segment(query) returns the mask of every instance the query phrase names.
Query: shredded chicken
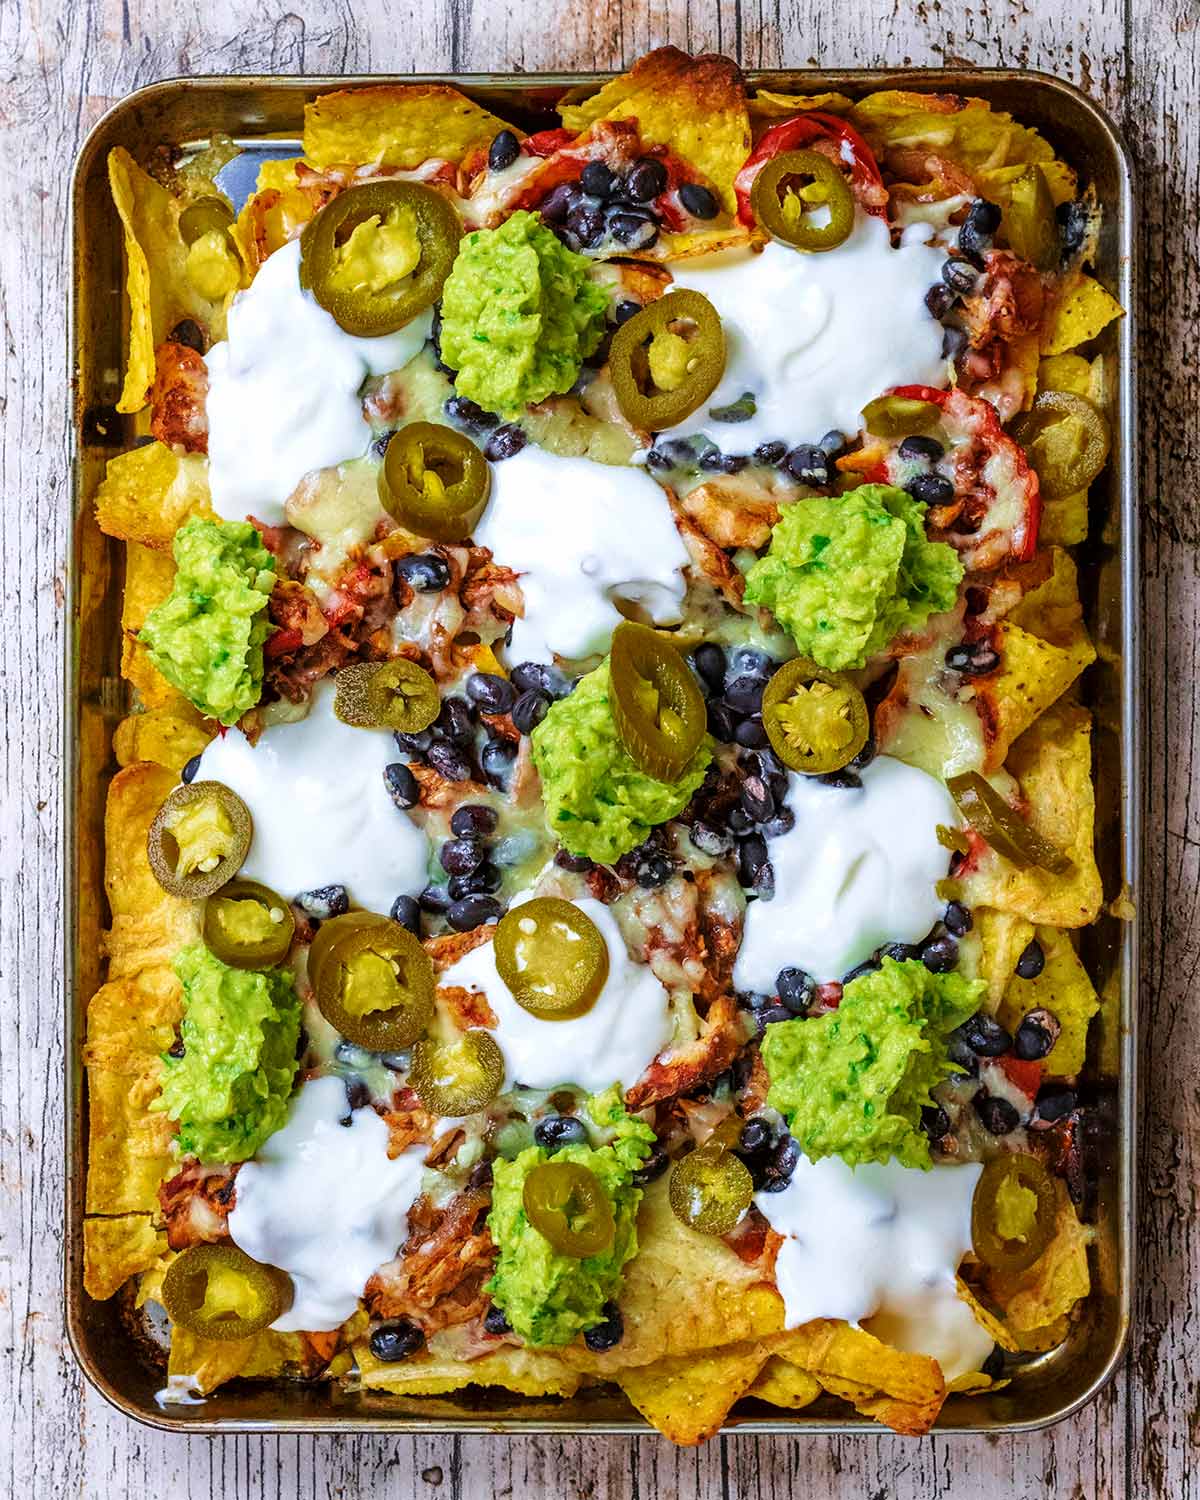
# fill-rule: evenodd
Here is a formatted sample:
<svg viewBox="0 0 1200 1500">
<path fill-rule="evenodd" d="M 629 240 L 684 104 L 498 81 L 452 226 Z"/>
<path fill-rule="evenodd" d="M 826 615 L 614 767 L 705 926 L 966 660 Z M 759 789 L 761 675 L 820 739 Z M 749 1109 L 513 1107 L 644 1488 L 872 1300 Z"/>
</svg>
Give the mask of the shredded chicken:
<svg viewBox="0 0 1200 1500">
<path fill-rule="evenodd" d="M 179 1172 L 159 1185 L 158 1194 L 170 1248 L 178 1251 L 200 1243 L 214 1243 L 228 1238 L 227 1220 L 236 1200 L 236 1177 L 240 1164 L 229 1167 L 204 1166 L 194 1158 L 188 1158 Z"/>
<path fill-rule="evenodd" d="M 366 1286 L 365 1299 L 372 1316 L 388 1319 L 403 1317 L 419 1325 L 426 1335 L 480 1317 L 489 1302 L 483 1287 L 491 1274 L 495 1250 L 485 1222 L 491 1197 L 488 1188 L 470 1188 L 454 1197 L 444 1208 L 435 1208 L 426 1196 L 418 1199 L 409 1216 L 409 1237 L 399 1257 L 375 1273 Z"/>
<path fill-rule="evenodd" d="M 190 453 L 207 453 L 208 427 L 206 408 L 209 375 L 202 354 L 182 343 L 164 342 L 155 351 L 156 374 L 150 397 L 151 407 L 151 431 L 157 439 L 172 448 Z"/>
</svg>

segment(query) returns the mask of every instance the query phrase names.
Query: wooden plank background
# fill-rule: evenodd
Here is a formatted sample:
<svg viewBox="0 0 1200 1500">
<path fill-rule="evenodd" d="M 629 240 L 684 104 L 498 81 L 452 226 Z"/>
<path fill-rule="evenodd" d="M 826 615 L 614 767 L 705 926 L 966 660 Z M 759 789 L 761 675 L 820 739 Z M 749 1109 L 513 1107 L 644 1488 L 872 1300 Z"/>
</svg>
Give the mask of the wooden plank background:
<svg viewBox="0 0 1200 1500">
<path fill-rule="evenodd" d="M 1195 332 L 1200 319 L 1200 138 L 1194 126 L 1200 59 L 1198 0 L 631 0 L 313 0 L 294 9 L 284 0 L 0 0 L 0 570 L 4 601 L 0 840 L 0 1498 L 313 1500 L 367 1494 L 439 1500 L 481 1497 L 733 1496 L 943 1500 L 1042 1497 L 1189 1500 L 1200 1495 L 1200 1238 L 1196 1218 L 1200 964 L 1200 800 L 1190 796 L 1197 720 L 1200 381 Z M 76 1372 L 61 1327 L 61 1244 L 60 721 L 56 702 L 68 507 L 64 274 L 68 257 L 68 167 L 86 130 L 116 98 L 157 78 L 182 73 L 617 68 L 667 40 L 690 50 L 725 49 L 752 66 L 926 64 L 1031 66 L 1072 80 L 1100 99 L 1124 129 L 1140 166 L 1141 366 L 1147 691 L 1145 963 L 1140 996 L 1145 1126 L 1140 1154 L 1143 1194 L 1136 1328 L 1127 1365 L 1094 1405 L 1052 1431 L 1014 1439 L 727 1439 L 694 1453 L 650 1439 L 174 1438 L 134 1426 L 109 1409 Z"/>
</svg>

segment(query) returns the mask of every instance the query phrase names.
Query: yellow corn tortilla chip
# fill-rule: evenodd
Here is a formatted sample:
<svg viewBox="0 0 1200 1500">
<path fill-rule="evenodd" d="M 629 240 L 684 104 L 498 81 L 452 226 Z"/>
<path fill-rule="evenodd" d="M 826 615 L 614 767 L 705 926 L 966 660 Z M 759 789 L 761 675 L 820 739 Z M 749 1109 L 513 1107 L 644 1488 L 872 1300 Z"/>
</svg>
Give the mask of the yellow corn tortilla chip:
<svg viewBox="0 0 1200 1500">
<path fill-rule="evenodd" d="M 771 122 L 814 109 L 843 116 L 851 113 L 854 107 L 853 102 L 849 97 L 836 92 L 808 95 L 795 95 L 759 89 L 747 100 L 750 116 Z"/>
<path fill-rule="evenodd" d="M 672 1357 L 621 1371 L 613 1378 L 640 1413 L 665 1436 L 679 1445 L 695 1445 L 715 1435 L 731 1407 L 749 1389 L 768 1357 L 761 1345 L 753 1342 L 699 1354 Z"/>
<path fill-rule="evenodd" d="M 563 1349 L 561 1357 L 574 1367 L 611 1379 L 615 1370 L 664 1358 L 746 1341 L 784 1329 L 783 1301 L 755 1265 L 746 1265 L 722 1240 L 688 1229 L 675 1216 L 669 1205 L 668 1180 L 664 1177 L 647 1189 L 638 1216 L 638 1253 L 627 1265 L 619 1301 L 627 1332 L 615 1349 L 597 1355 L 580 1343 Z"/>
<path fill-rule="evenodd" d="M 1008 1029 L 1013 1032 L 1026 1012 L 1043 1007 L 1057 1018 L 1062 1028 L 1058 1038 L 1042 1065 L 1049 1076 L 1071 1076 L 1080 1072 L 1085 1063 L 1087 1035 L 1091 1019 L 1100 1009 L 1099 999 L 1067 933 L 1039 925 L 1036 935 L 1045 955 L 1045 967 L 1035 979 L 1024 980 L 1011 973 L 999 1010 L 999 1020 Z"/>
<path fill-rule="evenodd" d="M 663 47 L 642 56 L 630 71 L 610 81 L 588 100 L 559 107 L 564 127 L 582 134 L 600 119 L 636 118 L 643 142 L 667 147 L 703 174 L 718 192 L 727 211 L 737 208 L 732 181 L 750 152 L 751 134 L 742 73 L 730 59 L 709 53 L 694 58 L 674 47 Z"/>
<path fill-rule="evenodd" d="M 128 1214 L 109 1218 L 86 1218 L 84 1222 L 84 1287 L 90 1296 L 102 1301 L 115 1294 L 130 1277 L 146 1270 L 154 1264 L 166 1248 L 166 1235 L 157 1229 L 147 1214 Z"/>
<path fill-rule="evenodd" d="M 170 967 L 162 966 L 107 982 L 90 1000 L 87 1016 L 87 1038 L 84 1050 L 85 1065 L 106 1068 L 136 1079 L 157 1074 L 157 1068 L 147 1066 L 173 1044 L 176 1025 L 182 1014 L 180 982 Z"/>
<path fill-rule="evenodd" d="M 182 1327 L 172 1327 L 168 1375 L 186 1380 L 191 1388 L 207 1395 L 234 1378 L 270 1379 L 287 1374 L 315 1373 L 322 1363 L 311 1359 L 303 1335 L 266 1330 L 244 1340 L 207 1340 Z"/>
<path fill-rule="evenodd" d="M 486 149 L 497 132 L 510 126 L 448 84 L 418 83 L 404 85 L 380 85 L 325 94 L 306 106 L 303 139 L 304 154 L 316 167 L 325 168 L 338 164 L 383 164 L 412 170 L 433 157 L 461 164 Z"/>
<path fill-rule="evenodd" d="M 1065 648 L 1037 637 L 1005 618 L 996 627 L 996 643 L 1002 658 L 1001 671 L 982 681 L 977 690 L 980 700 L 988 705 L 993 736 L 988 745 L 984 765 L 985 773 L 994 770 L 1006 760 L 1011 744 L 1031 726 L 1051 704 L 1056 701 L 1095 658 L 1095 650 L 1082 627 L 1074 645 Z"/>
<path fill-rule="evenodd" d="M 1066 1338 L 1070 1329 L 1070 1317 L 1064 1316 L 1041 1327 L 1015 1333 L 1014 1338 L 1019 1352 L 1034 1353 L 1044 1352 L 1058 1347 Z"/>
<path fill-rule="evenodd" d="M 1079 598 L 1076 566 L 1070 555 L 1062 549 L 1056 547 L 1051 549 L 1052 568 L 1050 574 L 1042 583 L 1027 591 L 1006 617 L 1012 623 L 1040 638 L 1063 648 L 1076 648 L 1081 639 L 1086 640 L 1082 608 Z"/>
<path fill-rule="evenodd" d="M 982 1303 L 968 1283 L 960 1275 L 956 1279 L 958 1297 L 968 1304 L 976 1320 L 992 1337 L 995 1343 L 1008 1352 L 1015 1352 L 1018 1346 L 1012 1334 L 998 1318 Z M 951 1388 L 957 1388 L 953 1382 Z"/>
<path fill-rule="evenodd" d="M 149 1105 L 159 1092 L 157 1078 L 136 1078 L 104 1068 L 92 1067 L 88 1075 L 89 1155 L 85 1209 L 90 1213 L 114 1214 L 135 1213 L 152 1214 L 158 1209 L 157 1187 L 174 1162 L 170 1151 L 175 1128 L 164 1114 L 150 1112 Z"/>
<path fill-rule="evenodd" d="M 1011 165 L 1054 161 L 1053 148 L 1034 130 L 1017 123 L 1006 112 L 991 109 L 985 100 L 949 95 L 928 95 L 902 90 L 883 90 L 869 94 L 854 105 L 853 118 L 874 147 L 914 148 L 948 156 L 974 173 Z"/>
<path fill-rule="evenodd" d="M 1081 1223 L 1064 1187 L 1060 1182 L 1058 1223 L 1054 1239 L 1034 1264 L 1021 1273 L 986 1272 L 984 1283 L 987 1293 L 1011 1333 L 1019 1339 L 1058 1323 L 1090 1292 L 1090 1282 L 1087 1249 L 1094 1236 L 1093 1231 Z"/>
<path fill-rule="evenodd" d="M 668 263 L 691 259 L 728 250 L 748 248 L 760 241 L 760 237 L 746 226 L 734 224 L 684 232 L 662 234 L 651 251 L 643 253 L 648 258 Z"/>
<path fill-rule="evenodd" d="M 1041 351 L 1043 355 L 1057 355 L 1073 349 L 1093 339 L 1114 320 L 1124 315 L 1122 306 L 1096 279 L 1080 272 L 1074 285 L 1065 288 L 1056 300 L 1042 334 Z"/>
<path fill-rule="evenodd" d="M 807 1323 L 768 1343 L 772 1353 L 814 1374 L 824 1386 L 827 1376 L 853 1381 L 905 1403 L 923 1406 L 935 1400 L 940 1407 L 945 1385 L 937 1361 L 928 1356 L 900 1351 L 880 1341 L 867 1331 L 836 1320 L 822 1319 Z"/>
<path fill-rule="evenodd" d="M 1027 818 L 1032 827 L 1069 856 L 1073 869 L 1060 876 L 1032 867 L 1021 871 L 988 848 L 968 875 L 958 881 L 961 897 L 971 909 L 986 906 L 1024 916 L 1027 920 L 1056 927 L 1078 927 L 1094 921 L 1102 902 L 1102 888 L 1094 854 L 1094 790 L 1091 778 L 1091 716 L 1086 710 L 1061 700 L 1045 712 L 1013 745 L 1005 767 L 1015 778 L 1028 805 Z"/>
<path fill-rule="evenodd" d="M 117 146 L 107 157 L 110 189 L 123 227 L 127 265 L 127 289 L 130 306 L 129 352 L 124 385 L 116 407 L 119 412 L 136 412 L 146 405 L 155 374 L 155 350 L 179 320 L 192 317 L 215 338 L 224 336 L 224 304 L 207 299 L 191 284 L 187 272 L 188 250 L 177 229 L 184 203 L 141 169 L 125 149 Z"/>
<path fill-rule="evenodd" d="M 169 552 L 177 528 L 191 515 L 213 516 L 207 480 L 207 459 L 199 455 L 178 456 L 162 443 L 152 442 L 112 458 L 94 499 L 99 527 L 111 536 Z"/>
<path fill-rule="evenodd" d="M 212 732 L 203 718 L 185 699 L 180 703 L 131 714 L 121 720 L 113 734 L 113 750 L 119 765 L 126 766 L 138 761 L 150 761 L 179 773 L 185 764 L 207 746 Z"/>
<path fill-rule="evenodd" d="M 772 1354 L 745 1394 L 760 1399 L 773 1405 L 796 1410 L 806 1407 L 819 1397 L 821 1390 L 820 1382 L 806 1371 L 778 1356 Z"/>
<path fill-rule="evenodd" d="M 993 1016 L 998 1012 L 1019 957 L 1035 934 L 1034 925 L 1015 913 L 979 908 L 974 911 L 972 936 L 976 939 L 977 971 L 975 976 L 987 982 L 985 1005 Z"/>
<path fill-rule="evenodd" d="M 151 610 L 170 593 L 176 569 L 171 553 L 130 541 L 126 547 L 126 576 L 122 613 L 122 675 L 133 686 L 141 703 L 147 708 L 156 709 L 186 705 L 187 701 L 162 675 L 154 664 L 146 647 L 137 636 Z"/>
<path fill-rule="evenodd" d="M 947 1387 L 947 1395 L 970 1394 L 977 1394 L 1004 1389 L 1011 1383 L 1007 1378 L 997 1379 L 979 1372 L 966 1372 L 950 1382 Z"/>
<path fill-rule="evenodd" d="M 821 1372 L 817 1378 L 823 1389 L 851 1403 L 859 1414 L 870 1418 L 903 1435 L 915 1436 L 925 1434 L 931 1429 L 944 1402 L 946 1392 L 916 1401 L 907 1401 L 890 1396 L 862 1383 Z"/>
<path fill-rule="evenodd" d="M 555 1351 L 505 1346 L 474 1359 L 447 1358 L 431 1352 L 397 1363 L 382 1363 L 371 1352 L 368 1340 L 362 1339 L 353 1346 L 363 1387 L 410 1395 L 440 1395 L 472 1385 L 498 1386 L 526 1396 L 550 1395 L 568 1397 L 575 1393 L 583 1377 L 564 1363 Z"/>
</svg>

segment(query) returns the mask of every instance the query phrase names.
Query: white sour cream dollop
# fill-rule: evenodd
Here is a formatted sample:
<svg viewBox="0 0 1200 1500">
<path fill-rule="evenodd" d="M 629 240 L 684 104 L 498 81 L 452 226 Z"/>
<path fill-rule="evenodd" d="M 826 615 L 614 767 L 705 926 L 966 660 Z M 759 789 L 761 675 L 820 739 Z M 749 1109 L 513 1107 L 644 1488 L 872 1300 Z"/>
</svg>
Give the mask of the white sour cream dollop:
<svg viewBox="0 0 1200 1500">
<path fill-rule="evenodd" d="M 961 816 L 944 784 L 929 774 L 888 756 L 879 756 L 861 772 L 861 789 L 833 787 L 797 773 L 790 773 L 786 803 L 795 817 L 794 827 L 769 845 L 776 894 L 772 901 L 750 903 L 733 979 L 738 990 L 772 993 L 780 969 L 798 965 L 819 982 L 837 980 L 887 942 L 915 943 L 927 935 L 945 908 L 934 887 L 947 875 L 949 854 L 937 839 L 937 826 L 961 827 Z"/>
<path fill-rule="evenodd" d="M 518 571 L 525 605 L 525 616 L 513 622 L 510 661 L 550 661 L 552 654 L 575 659 L 606 651 L 612 632 L 622 617 L 612 601 L 617 597 L 640 603 L 657 625 L 678 621 L 685 588 L 682 571 L 689 561 L 662 489 L 643 469 L 603 465 L 584 458 L 563 458 L 529 444 L 514 457 L 492 466 L 492 497 L 474 536 L 477 543 L 490 549 L 496 562 Z"/>
<path fill-rule="evenodd" d="M 483 992 L 499 1023 L 492 1033 L 505 1060 L 505 1091 L 519 1084 L 534 1088 L 551 1088 L 571 1082 L 595 1094 L 615 1082 L 630 1088 L 668 1043 L 672 1034 L 668 993 L 648 966 L 632 962 L 614 919 L 605 904 L 586 897 L 573 903 L 595 924 L 606 943 L 610 973 L 592 1009 L 575 1020 L 541 1021 L 518 1004 L 497 972 L 492 942 L 477 947 L 440 976 L 439 985 Z"/>
<path fill-rule="evenodd" d="M 829 431 L 858 432 L 864 404 L 895 386 L 908 384 L 947 385 L 949 366 L 941 353 L 943 330 L 923 302 L 929 287 L 938 280 L 945 254 L 926 243 L 928 227 L 916 225 L 893 250 L 885 221 L 859 211 L 851 236 L 834 250 L 805 254 L 771 241 L 762 252 L 730 251 L 673 267 L 675 286 L 696 289 L 708 298 L 719 313 L 726 336 L 727 356 L 724 378 L 706 404 L 672 431 L 679 436 L 703 431 L 726 452 L 747 453 L 764 441 L 816 442 Z M 714 422 L 708 414 L 711 408 L 731 405 L 748 391 L 758 403 L 754 417 L 737 423 Z"/>
<path fill-rule="evenodd" d="M 965 1253 L 971 1248 L 971 1202 L 982 1168 L 977 1164 L 935 1166 L 927 1171 L 890 1162 L 849 1167 L 837 1156 L 812 1162 L 802 1155 L 787 1188 L 779 1194 L 758 1193 L 754 1201 L 782 1240 L 775 1266 L 777 1287 L 784 1302 L 788 1329 L 818 1318 L 844 1319 L 855 1324 L 871 1317 L 874 1334 L 897 1348 L 936 1357 L 947 1381 L 981 1367 L 994 1343 L 956 1292 L 955 1275 Z"/>
<path fill-rule="evenodd" d="M 398 757 L 390 732 L 346 726 L 333 712 L 335 686 L 329 679 L 316 685 L 309 714 L 302 720 L 267 727 L 254 745 L 235 727 L 218 736 L 203 752 L 196 779 L 221 781 L 245 802 L 253 818 L 253 840 L 240 874 L 266 885 L 286 898 L 335 883 L 345 885 L 353 902 L 375 912 L 387 913 L 397 895 L 417 893 L 427 879 L 428 839 L 408 815 L 393 804 L 384 781 L 384 768 Z"/>
<path fill-rule="evenodd" d="M 300 243 L 294 239 L 265 260 L 249 288 L 236 296 L 228 312 L 228 337 L 206 355 L 209 383 L 207 399 L 209 476 L 213 507 L 224 518 L 241 520 L 250 515 L 269 525 L 283 524 L 285 502 L 305 473 L 363 455 L 372 436 L 358 394 L 365 378 L 400 369 L 421 350 L 432 329 L 432 312 L 423 312 L 394 334 L 373 338 L 353 338 L 299 285 Z"/>
<path fill-rule="evenodd" d="M 389 1128 L 370 1106 L 353 1110 L 348 1126 L 339 1122 L 348 1114 L 344 1080 L 326 1076 L 306 1083 L 293 1100 L 286 1124 L 265 1142 L 255 1159 L 243 1165 L 236 1178 L 236 1203 L 227 1220 L 233 1242 L 256 1260 L 288 1272 L 296 1290 L 292 1307 L 270 1326 L 280 1331 L 329 1331 L 353 1315 L 370 1275 L 393 1258 L 408 1234 L 407 1215 L 420 1191 L 426 1148 L 412 1145 L 392 1161 L 388 1157 Z"/>
</svg>

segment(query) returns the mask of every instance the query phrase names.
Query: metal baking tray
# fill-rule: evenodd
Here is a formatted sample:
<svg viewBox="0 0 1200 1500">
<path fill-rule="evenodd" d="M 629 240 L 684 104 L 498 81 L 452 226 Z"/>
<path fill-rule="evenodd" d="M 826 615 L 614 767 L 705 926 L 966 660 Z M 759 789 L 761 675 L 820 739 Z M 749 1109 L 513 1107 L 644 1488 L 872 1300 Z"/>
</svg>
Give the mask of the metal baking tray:
<svg viewBox="0 0 1200 1500">
<path fill-rule="evenodd" d="M 103 809 L 112 770 L 111 733 L 128 700 L 119 671 L 122 549 L 96 527 L 91 500 L 107 460 L 132 442 L 133 422 L 116 414 L 127 312 L 120 226 L 108 192 L 105 158 L 117 144 L 142 157 L 161 143 L 180 145 L 226 131 L 253 157 L 295 153 L 305 102 L 329 90 L 414 78 L 245 76 L 172 79 L 148 86 L 116 105 L 88 135 L 74 170 L 71 311 L 73 506 L 65 669 L 66 731 L 65 774 L 66 1172 L 65 1300 L 70 1344 L 86 1376 L 118 1409 L 151 1426 L 185 1432 L 308 1431 L 641 1433 L 650 1430 L 615 1388 L 600 1388 L 566 1401 L 531 1400 L 479 1389 L 442 1397 L 404 1397 L 319 1384 L 234 1382 L 195 1406 L 160 1407 L 155 1397 L 165 1378 L 142 1361 L 115 1300 L 95 1302 L 82 1290 L 82 1237 L 87 1118 L 81 1050 L 87 1000 L 100 981 L 99 933 L 104 924 Z M 1081 590 L 1100 658 L 1084 677 L 1083 693 L 1095 716 L 1097 842 L 1107 901 L 1134 912 L 1138 892 L 1141 721 L 1134 379 L 1133 192 L 1129 154 L 1111 120 L 1076 88 L 1043 74 L 988 70 L 751 71 L 747 81 L 776 90 L 813 93 L 834 89 L 854 95 L 885 87 L 980 95 L 1039 129 L 1095 186 L 1104 214 L 1097 275 L 1130 312 L 1100 340 L 1113 377 L 1115 442 L 1109 469 L 1093 489 L 1091 539 L 1079 550 Z M 1100 1391 L 1122 1358 L 1130 1315 L 1134 1214 L 1135 1009 L 1138 920 L 1107 913 L 1082 935 L 1082 954 L 1104 1003 L 1091 1035 L 1083 1089 L 1098 1108 L 1092 1296 L 1063 1346 L 1022 1363 L 1003 1392 L 948 1401 L 935 1430 L 998 1433 L 1035 1429 L 1067 1416 Z M 555 122 L 548 113 L 567 90 L 591 93 L 609 74 L 518 76 L 415 75 L 415 81 L 451 82 L 498 113 L 531 129 Z M 738 1403 L 724 1430 L 779 1434 L 885 1431 L 828 1399 L 790 1415 L 752 1400 Z"/>
</svg>

